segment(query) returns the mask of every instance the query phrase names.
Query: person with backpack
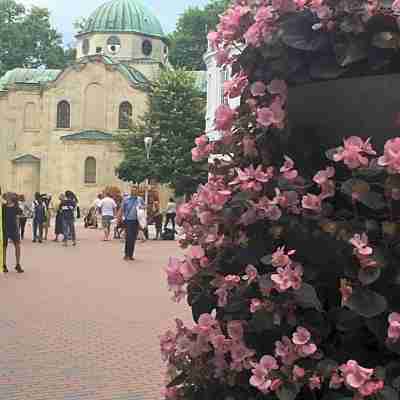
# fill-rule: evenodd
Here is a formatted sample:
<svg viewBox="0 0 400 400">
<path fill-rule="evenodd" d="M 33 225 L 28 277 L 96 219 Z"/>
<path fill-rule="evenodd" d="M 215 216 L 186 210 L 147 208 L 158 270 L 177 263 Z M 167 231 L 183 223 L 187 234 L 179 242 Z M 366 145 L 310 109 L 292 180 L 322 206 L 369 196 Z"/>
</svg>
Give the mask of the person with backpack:
<svg viewBox="0 0 400 400">
<path fill-rule="evenodd" d="M 63 227 L 63 245 L 67 247 L 69 237 L 71 237 L 73 247 L 76 246 L 75 218 L 76 203 L 74 194 L 70 191 L 65 191 L 65 199 L 61 201 L 60 208 L 62 213 Z"/>
<path fill-rule="evenodd" d="M 36 192 L 34 198 L 32 205 L 33 219 L 32 217 L 33 231 L 33 242 L 35 243 L 37 242 L 42 243 L 43 237 L 43 227 L 45 220 L 46 216 L 45 205 L 41 196 L 39 192 Z"/>
</svg>

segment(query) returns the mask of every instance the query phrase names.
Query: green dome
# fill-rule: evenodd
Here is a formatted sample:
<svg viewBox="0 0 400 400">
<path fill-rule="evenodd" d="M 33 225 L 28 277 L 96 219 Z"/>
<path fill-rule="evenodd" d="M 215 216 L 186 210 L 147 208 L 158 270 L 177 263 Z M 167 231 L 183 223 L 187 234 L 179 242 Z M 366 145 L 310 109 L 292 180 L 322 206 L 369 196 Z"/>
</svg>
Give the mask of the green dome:
<svg viewBox="0 0 400 400">
<path fill-rule="evenodd" d="M 96 9 L 89 18 L 81 34 L 95 32 L 125 32 L 140 33 L 145 35 L 161 37 L 165 36 L 161 25 L 157 17 L 144 6 L 140 0 L 112 0 L 102 5 Z"/>
</svg>

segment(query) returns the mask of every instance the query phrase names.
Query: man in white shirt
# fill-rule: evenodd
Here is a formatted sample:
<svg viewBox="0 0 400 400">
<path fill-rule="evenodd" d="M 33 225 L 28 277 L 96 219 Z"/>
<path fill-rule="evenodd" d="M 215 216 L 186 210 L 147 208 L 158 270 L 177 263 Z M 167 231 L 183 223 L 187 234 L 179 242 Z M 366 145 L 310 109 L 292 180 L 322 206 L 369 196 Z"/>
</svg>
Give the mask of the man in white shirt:
<svg viewBox="0 0 400 400">
<path fill-rule="evenodd" d="M 101 202 L 103 198 L 103 194 L 101 193 L 99 193 L 97 197 L 92 206 L 93 208 L 94 206 L 94 213 L 95 213 L 94 217 L 95 221 L 94 220 L 96 229 L 100 227 L 101 223 L 101 215 L 102 217 L 101 208 Z"/>
<path fill-rule="evenodd" d="M 102 218 L 102 223 L 104 231 L 104 241 L 110 241 L 111 224 L 113 219 L 115 218 L 117 206 L 116 202 L 111 198 L 109 193 L 105 193 L 105 197 L 101 200 L 100 205 L 101 212 Z"/>
</svg>

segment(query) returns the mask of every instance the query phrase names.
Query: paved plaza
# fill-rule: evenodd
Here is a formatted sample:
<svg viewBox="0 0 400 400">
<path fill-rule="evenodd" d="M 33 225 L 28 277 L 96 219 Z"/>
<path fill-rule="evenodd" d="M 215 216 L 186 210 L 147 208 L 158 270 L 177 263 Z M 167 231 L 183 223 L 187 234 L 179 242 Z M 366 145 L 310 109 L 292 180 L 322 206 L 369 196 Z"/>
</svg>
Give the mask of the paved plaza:
<svg viewBox="0 0 400 400">
<path fill-rule="evenodd" d="M 160 391 L 163 381 L 163 369 L 160 356 L 158 335 L 173 324 L 174 318 L 178 317 L 187 320 L 191 317 L 186 305 L 173 303 L 167 290 L 164 270 L 168 257 L 180 253 L 176 243 L 148 241 L 137 246 L 137 260 L 133 262 L 122 261 L 122 245 L 121 241 L 101 242 L 101 232 L 80 228 L 78 246 L 65 248 L 58 243 L 34 244 L 26 238 L 23 244 L 23 263 L 26 273 L 19 275 L 12 268 L 7 276 L 0 275 L 0 288 L 2 299 L 0 310 L 0 400 L 147 400 L 160 399 Z"/>
</svg>

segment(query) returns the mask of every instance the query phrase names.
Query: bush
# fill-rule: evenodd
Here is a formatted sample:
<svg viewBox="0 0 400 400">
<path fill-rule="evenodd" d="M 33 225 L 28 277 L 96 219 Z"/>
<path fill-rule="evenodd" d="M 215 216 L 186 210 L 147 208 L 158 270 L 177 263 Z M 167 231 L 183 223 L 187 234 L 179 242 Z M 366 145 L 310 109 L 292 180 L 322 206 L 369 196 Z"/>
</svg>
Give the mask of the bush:
<svg viewBox="0 0 400 400">
<path fill-rule="evenodd" d="M 398 266 L 400 259 L 400 138 L 393 138 L 386 143 L 383 154 L 378 155 L 371 142 L 354 136 L 346 137 L 338 148 L 326 150 L 326 168 L 308 176 L 301 173 L 287 153 L 289 132 L 286 113 L 288 89 L 285 80 L 292 84 L 293 69 L 299 65 L 287 59 L 287 53 L 296 54 L 298 59 L 307 61 L 306 75 L 316 68 L 313 63 L 332 53 L 332 43 L 345 41 L 349 46 L 366 40 L 366 52 L 373 50 L 390 64 L 394 53 L 376 51 L 378 44 L 397 36 L 394 14 L 379 14 L 379 4 L 370 2 L 331 2 L 239 1 L 222 16 L 218 31 L 209 35 L 217 49 L 219 64 L 231 64 L 236 74 L 225 86 L 227 96 L 241 96 L 241 105 L 235 111 L 223 104 L 216 112 L 216 127 L 221 133 L 221 139 L 210 146 L 206 135 L 196 139 L 195 158 L 207 157 L 210 153 L 230 155 L 213 163 L 208 181 L 177 213 L 185 234 L 180 244 L 188 250 L 184 259 L 171 259 L 167 268 L 168 283 L 176 301 L 187 297 L 196 324 L 190 329 L 178 320 L 176 330 L 167 332 L 161 339 L 161 350 L 168 367 L 169 383 L 165 390 L 165 399 L 310 399 L 334 400 L 361 399 L 394 400 L 399 398 L 400 378 L 400 272 Z M 325 72 L 338 67 L 337 56 L 322 63 Z M 232 47 L 245 49 L 239 54 L 232 52 Z M 336 74 L 323 73 L 325 78 L 337 78 Z M 390 29 L 391 35 L 382 35 L 382 29 Z M 355 52 L 347 56 L 355 63 Z"/>
</svg>

